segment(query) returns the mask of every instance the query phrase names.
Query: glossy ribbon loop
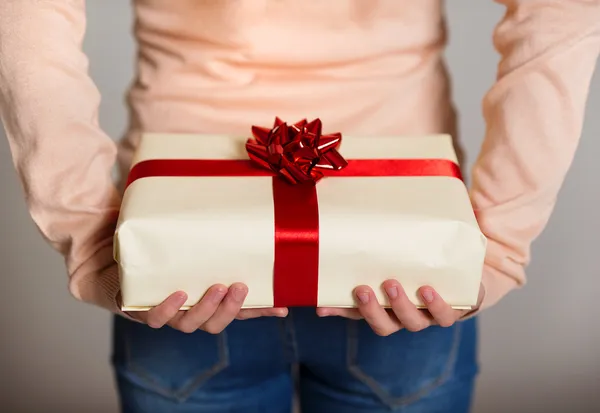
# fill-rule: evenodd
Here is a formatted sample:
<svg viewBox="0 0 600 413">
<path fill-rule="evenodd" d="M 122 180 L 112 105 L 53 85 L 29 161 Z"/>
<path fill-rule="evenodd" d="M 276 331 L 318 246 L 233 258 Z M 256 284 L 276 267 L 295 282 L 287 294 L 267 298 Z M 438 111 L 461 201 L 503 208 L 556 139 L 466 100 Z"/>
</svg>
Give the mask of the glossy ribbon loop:
<svg viewBox="0 0 600 413">
<path fill-rule="evenodd" d="M 323 171 L 338 171 L 349 165 L 337 150 L 341 142 L 342 137 L 340 133 L 322 135 L 322 124 L 319 118 L 309 122 L 305 119 L 290 125 L 276 117 L 273 127 L 269 129 L 257 126 L 252 127 L 253 138 L 247 139 L 246 148 L 249 158 L 261 167 L 272 171 L 291 184 L 316 183 L 324 176 Z"/>
</svg>

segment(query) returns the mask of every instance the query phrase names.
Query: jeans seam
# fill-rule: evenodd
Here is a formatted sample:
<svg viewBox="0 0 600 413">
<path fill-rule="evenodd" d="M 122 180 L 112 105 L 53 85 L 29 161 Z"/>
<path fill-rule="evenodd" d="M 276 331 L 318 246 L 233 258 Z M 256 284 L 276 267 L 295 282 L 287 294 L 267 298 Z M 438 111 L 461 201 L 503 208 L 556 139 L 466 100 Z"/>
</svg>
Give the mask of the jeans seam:
<svg viewBox="0 0 600 413">
<path fill-rule="evenodd" d="M 290 362 L 293 363 L 297 362 L 299 359 L 299 353 L 295 330 L 293 322 L 293 316 L 291 310 L 287 317 L 280 320 L 280 331 L 283 349 L 284 353 Z"/>
<path fill-rule="evenodd" d="M 132 359 L 131 348 L 128 333 L 124 341 L 126 365 L 129 371 L 135 374 L 148 385 L 151 390 L 167 398 L 175 399 L 179 403 L 184 403 L 199 386 L 226 368 L 229 364 L 229 356 L 227 334 L 225 330 L 217 336 L 217 341 L 218 361 L 209 368 L 204 370 L 196 376 L 190 378 L 186 383 L 176 390 L 170 390 L 161 384 L 148 372 L 144 368 L 137 365 Z"/>
<path fill-rule="evenodd" d="M 286 318 L 277 320 L 279 323 L 279 329 L 281 341 L 282 349 L 285 356 L 291 361 L 293 360 L 293 354 L 290 354 L 290 351 L 288 346 L 287 345 L 287 333 L 286 335 L 287 329 L 286 325 L 287 321 Z"/>
<path fill-rule="evenodd" d="M 359 380 L 369 387 L 385 404 L 394 409 L 406 406 L 412 404 L 443 384 L 450 378 L 457 359 L 461 340 L 461 323 L 456 323 L 454 327 L 452 342 L 452 346 L 443 372 L 433 381 L 422 388 L 410 394 L 396 398 L 392 396 L 371 376 L 363 372 L 361 368 L 357 365 L 355 358 L 357 353 L 358 336 L 357 331 L 357 323 L 353 320 L 348 320 L 348 324 L 347 363 L 349 371 Z"/>
<path fill-rule="evenodd" d="M 295 362 L 299 361 L 299 353 L 296 334 L 295 327 L 292 314 L 290 312 L 289 318 L 290 316 L 290 337 L 294 356 L 294 360 Z"/>
</svg>

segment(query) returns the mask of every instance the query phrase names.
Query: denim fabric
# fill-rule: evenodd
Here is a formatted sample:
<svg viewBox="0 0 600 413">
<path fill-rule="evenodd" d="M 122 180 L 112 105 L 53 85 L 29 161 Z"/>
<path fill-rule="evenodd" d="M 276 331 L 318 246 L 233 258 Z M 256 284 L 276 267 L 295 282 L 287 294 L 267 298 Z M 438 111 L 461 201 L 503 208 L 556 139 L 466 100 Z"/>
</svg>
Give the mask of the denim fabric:
<svg viewBox="0 0 600 413">
<path fill-rule="evenodd" d="M 348 320 L 336 317 L 318 319 L 313 309 L 292 309 L 286 319 L 266 318 L 234 322 L 220 335 L 212 335 L 201 331 L 191 334 L 184 334 L 167 327 L 155 330 L 119 317 L 115 318 L 113 360 L 123 413 L 205 413 L 290 413 L 294 391 L 298 394 L 303 413 L 377 413 L 381 412 L 426 413 L 465 413 L 469 411 L 477 371 L 475 319 L 460 322 L 449 328 L 432 327 L 417 333 L 401 331 L 388 337 L 380 337 L 374 334 L 365 322 Z"/>
</svg>

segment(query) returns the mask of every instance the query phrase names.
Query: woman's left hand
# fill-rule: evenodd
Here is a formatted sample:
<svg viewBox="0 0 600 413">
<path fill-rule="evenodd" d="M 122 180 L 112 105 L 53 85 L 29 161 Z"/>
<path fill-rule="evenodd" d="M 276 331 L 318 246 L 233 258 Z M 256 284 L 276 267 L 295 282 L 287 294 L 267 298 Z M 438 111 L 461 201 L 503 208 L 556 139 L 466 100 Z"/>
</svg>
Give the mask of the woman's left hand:
<svg viewBox="0 0 600 413">
<path fill-rule="evenodd" d="M 413 332 L 419 331 L 433 325 L 438 325 L 444 327 L 450 327 L 462 317 L 473 310 L 455 310 L 448 304 L 441 297 L 433 288 L 426 286 L 419 288 L 419 295 L 428 311 L 418 309 L 409 299 L 401 285 L 396 280 L 388 280 L 382 285 L 390 301 L 391 308 L 387 309 L 380 305 L 372 289 L 367 286 L 359 286 L 354 291 L 357 303 L 357 308 L 331 308 L 325 307 L 317 308 L 317 315 L 322 316 L 339 316 L 352 319 L 365 319 L 375 333 L 381 336 L 387 336 L 401 329 L 406 329 Z M 478 306 L 482 299 L 484 292 L 483 286 L 481 286 L 479 295 Z"/>
</svg>

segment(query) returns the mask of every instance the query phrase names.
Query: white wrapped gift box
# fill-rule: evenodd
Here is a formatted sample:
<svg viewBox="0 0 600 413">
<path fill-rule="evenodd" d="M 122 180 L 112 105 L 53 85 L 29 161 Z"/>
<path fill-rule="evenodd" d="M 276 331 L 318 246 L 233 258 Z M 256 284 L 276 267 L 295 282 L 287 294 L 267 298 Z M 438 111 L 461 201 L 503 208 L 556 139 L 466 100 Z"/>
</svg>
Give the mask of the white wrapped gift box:
<svg viewBox="0 0 600 413">
<path fill-rule="evenodd" d="M 395 278 L 400 282 L 413 302 L 422 307 L 416 292 L 420 286 L 431 285 L 455 309 L 470 309 L 477 301 L 487 241 L 479 229 L 463 180 L 450 176 L 367 176 L 343 177 L 327 176 L 315 185 L 318 202 L 318 283 L 312 288 L 315 302 L 309 305 L 341 307 L 355 307 L 353 288 L 364 284 L 372 286 L 381 304 L 389 304 L 380 286 L 387 279 Z M 147 176 L 133 181 L 125 191 L 115 238 L 115 258 L 120 267 L 122 307 L 126 311 L 145 310 L 160 303 L 171 293 L 181 290 L 188 294 L 187 308 L 197 302 L 211 285 L 243 282 L 250 288 L 243 307 L 270 307 L 276 304 L 277 285 L 274 281 L 274 260 L 276 255 L 273 180 L 272 176 Z M 172 161 L 182 160 L 247 160 L 246 137 L 179 134 L 144 134 L 132 166 L 154 160 Z M 339 151 L 345 159 L 379 159 L 457 161 L 450 135 L 409 137 L 362 137 L 344 136 Z M 302 286 L 302 277 L 296 277 L 295 284 Z"/>
</svg>

